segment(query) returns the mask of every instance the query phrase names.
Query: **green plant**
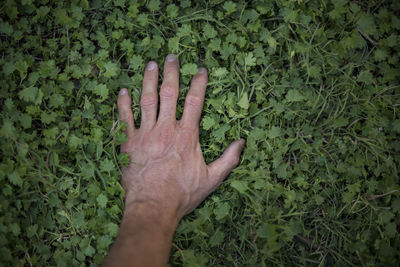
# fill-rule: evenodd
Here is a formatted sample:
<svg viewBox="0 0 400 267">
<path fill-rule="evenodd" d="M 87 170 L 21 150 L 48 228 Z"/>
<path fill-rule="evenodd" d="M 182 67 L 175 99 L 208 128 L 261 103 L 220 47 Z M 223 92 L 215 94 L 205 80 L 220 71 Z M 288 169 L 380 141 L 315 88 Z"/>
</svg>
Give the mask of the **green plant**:
<svg viewBox="0 0 400 267">
<path fill-rule="evenodd" d="M 201 124 L 200 138 L 206 161 L 212 161 L 231 140 L 243 137 L 248 140 L 241 163 L 222 186 L 197 209 L 183 220 L 177 230 L 170 262 L 171 266 L 336 265 L 395 265 L 400 259 L 400 242 L 398 231 L 400 223 L 399 167 L 400 163 L 399 68 L 400 4 L 395 1 L 310 1 L 306 0 L 244 1 L 167 1 L 83 0 L 63 1 L 5 0 L 0 5 L 0 100 L 2 111 L 0 117 L 0 186 L 0 259 L 2 266 L 99 265 L 117 233 L 123 209 L 123 191 L 119 183 L 120 175 L 119 166 L 127 163 L 127 156 L 119 154 L 118 146 L 125 140 L 116 112 L 116 96 L 121 87 L 131 88 L 136 122 L 140 122 L 139 97 L 144 64 L 151 59 L 161 63 L 169 52 L 179 55 L 182 71 L 178 116 L 180 116 L 191 76 L 199 66 L 205 66 L 211 74 Z"/>
</svg>

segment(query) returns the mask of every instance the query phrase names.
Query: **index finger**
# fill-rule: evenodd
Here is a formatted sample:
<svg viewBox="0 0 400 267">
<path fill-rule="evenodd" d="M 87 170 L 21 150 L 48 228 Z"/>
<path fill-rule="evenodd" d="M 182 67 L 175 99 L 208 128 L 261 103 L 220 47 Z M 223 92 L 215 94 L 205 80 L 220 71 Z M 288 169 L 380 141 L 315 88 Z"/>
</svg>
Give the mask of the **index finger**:
<svg viewBox="0 0 400 267">
<path fill-rule="evenodd" d="M 182 116 L 181 123 L 184 128 L 198 129 L 198 127 L 202 111 L 207 82 L 208 81 L 207 72 L 206 68 L 199 68 L 198 73 L 192 78 L 190 89 L 186 96 L 183 115 Z"/>
</svg>

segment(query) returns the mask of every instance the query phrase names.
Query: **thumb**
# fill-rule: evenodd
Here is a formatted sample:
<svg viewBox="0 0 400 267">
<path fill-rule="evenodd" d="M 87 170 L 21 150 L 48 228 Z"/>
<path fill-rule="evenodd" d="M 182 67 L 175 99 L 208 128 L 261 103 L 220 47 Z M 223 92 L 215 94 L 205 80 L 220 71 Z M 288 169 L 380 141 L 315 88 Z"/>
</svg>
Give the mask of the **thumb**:
<svg viewBox="0 0 400 267">
<path fill-rule="evenodd" d="M 238 164 L 240 159 L 240 155 L 245 145 L 245 139 L 240 139 L 231 143 L 225 151 L 223 152 L 222 156 L 208 165 L 208 171 L 209 177 L 214 183 L 213 189 L 215 189 L 228 175 Z"/>
</svg>

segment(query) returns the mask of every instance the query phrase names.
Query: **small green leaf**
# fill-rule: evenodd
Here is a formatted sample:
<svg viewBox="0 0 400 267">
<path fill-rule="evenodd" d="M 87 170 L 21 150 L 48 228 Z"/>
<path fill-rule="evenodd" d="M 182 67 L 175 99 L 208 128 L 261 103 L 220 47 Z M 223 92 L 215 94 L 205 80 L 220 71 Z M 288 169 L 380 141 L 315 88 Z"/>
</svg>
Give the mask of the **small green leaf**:
<svg viewBox="0 0 400 267">
<path fill-rule="evenodd" d="M 90 257 L 94 255 L 96 251 L 91 245 L 89 245 L 85 248 L 84 253 L 86 256 L 90 256 Z"/>
<path fill-rule="evenodd" d="M 230 206 L 227 203 L 223 202 L 224 203 L 219 202 L 218 204 L 217 202 L 217 206 L 214 210 L 213 213 L 215 214 L 216 218 L 216 220 L 221 220 L 226 216 L 228 215 L 230 210 Z"/>
<path fill-rule="evenodd" d="M 219 67 L 221 68 L 216 68 L 211 74 L 212 76 L 220 78 L 228 74 L 228 72 L 226 68 L 224 67 Z"/>
<path fill-rule="evenodd" d="M 267 131 L 267 136 L 270 138 L 275 138 L 280 136 L 281 134 L 281 129 L 279 127 L 273 126 L 272 126 L 270 130 Z"/>
<path fill-rule="evenodd" d="M 20 176 L 17 172 L 14 172 L 10 174 L 9 173 L 8 178 L 11 183 L 20 187 L 22 186 L 23 181 Z"/>
<path fill-rule="evenodd" d="M 230 185 L 240 193 L 242 194 L 246 192 L 245 191 L 249 189 L 247 183 L 243 181 L 237 180 L 233 180 Z"/>
<path fill-rule="evenodd" d="M 181 74 L 184 76 L 190 75 L 194 75 L 197 74 L 198 70 L 197 65 L 193 63 L 186 63 L 186 64 L 182 66 L 181 70 Z"/>
<path fill-rule="evenodd" d="M 294 89 L 290 89 L 286 95 L 286 101 L 289 102 L 298 102 L 304 100 L 305 98 L 298 90 Z"/>
<path fill-rule="evenodd" d="M 108 198 L 103 194 L 99 194 L 96 199 L 97 202 L 100 208 L 104 208 L 106 207 L 108 202 Z"/>
<path fill-rule="evenodd" d="M 106 85 L 104 84 L 97 84 L 93 89 L 93 93 L 101 97 L 100 98 L 96 100 L 99 102 L 102 102 L 107 99 L 109 92 L 109 91 Z"/>
<path fill-rule="evenodd" d="M 160 10 L 160 6 L 161 2 L 158 0 L 150 0 L 147 5 L 147 8 L 152 12 L 154 12 Z"/>
<path fill-rule="evenodd" d="M 119 69 L 118 64 L 114 63 L 110 61 L 103 65 L 103 67 L 105 71 L 103 75 L 107 78 L 111 78 L 117 76 L 119 72 Z"/>
<path fill-rule="evenodd" d="M 166 9 L 168 17 L 172 18 L 176 18 L 178 16 L 179 12 L 179 8 L 174 4 L 169 4 L 171 5 L 168 5 Z"/>
<path fill-rule="evenodd" d="M 214 119 L 212 117 L 206 116 L 202 119 L 202 123 L 203 129 L 208 130 L 212 128 L 216 123 Z"/>
<path fill-rule="evenodd" d="M 72 134 L 69 138 L 69 142 L 68 145 L 69 147 L 75 149 L 79 147 L 77 146 L 80 146 L 82 142 L 82 140 L 78 137 L 76 135 Z"/>
<path fill-rule="evenodd" d="M 225 138 L 225 133 L 229 130 L 230 130 L 231 127 L 230 126 L 225 124 L 215 131 L 212 132 L 212 134 L 215 138 L 216 140 L 221 141 Z"/>
<path fill-rule="evenodd" d="M 138 70 L 142 65 L 143 67 L 143 62 L 144 62 L 142 57 L 139 55 L 133 55 L 129 61 L 129 66 L 134 70 Z"/>
<path fill-rule="evenodd" d="M 248 96 L 247 92 L 244 92 L 241 97 L 237 104 L 238 104 L 238 106 L 242 108 L 247 110 L 249 107 L 249 103 Z"/>
<path fill-rule="evenodd" d="M 103 172 L 110 172 L 115 169 L 115 165 L 114 165 L 113 161 L 110 160 L 106 158 L 107 159 L 102 160 L 100 164 L 100 170 Z"/>
<path fill-rule="evenodd" d="M 236 4 L 231 1 L 228 1 L 224 3 L 223 7 L 225 10 L 227 15 L 231 14 L 236 11 Z"/>
<path fill-rule="evenodd" d="M 42 101 L 43 95 L 42 91 L 36 87 L 32 86 L 31 86 L 21 90 L 18 94 L 19 98 L 27 102 L 31 102 L 39 105 Z"/>
<path fill-rule="evenodd" d="M 261 238 L 266 238 L 275 239 L 277 234 L 276 233 L 275 226 L 267 223 L 263 223 L 256 231 L 256 234 Z"/>
<path fill-rule="evenodd" d="M 255 66 L 256 64 L 256 58 L 254 57 L 252 52 L 248 52 L 244 59 L 244 61 L 246 66 Z"/>
<path fill-rule="evenodd" d="M 218 228 L 210 238 L 209 241 L 210 246 L 213 247 L 220 245 L 223 241 L 225 237 L 225 236 L 224 232 L 219 229 L 221 228 Z"/>
</svg>

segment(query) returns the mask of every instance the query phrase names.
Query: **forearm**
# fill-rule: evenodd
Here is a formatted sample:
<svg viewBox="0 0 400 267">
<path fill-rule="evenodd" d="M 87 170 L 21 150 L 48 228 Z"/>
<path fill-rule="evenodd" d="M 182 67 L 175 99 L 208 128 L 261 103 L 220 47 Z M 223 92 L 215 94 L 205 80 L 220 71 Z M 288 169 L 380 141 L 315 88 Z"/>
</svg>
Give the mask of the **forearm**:
<svg viewBox="0 0 400 267">
<path fill-rule="evenodd" d="M 158 211 L 156 207 L 150 207 L 144 204 L 138 204 L 132 205 L 126 209 L 121 225 L 119 234 L 110 252 L 103 265 L 107 267 L 112 266 L 166 266 L 169 256 L 173 235 L 179 221 L 165 212 Z"/>
</svg>

